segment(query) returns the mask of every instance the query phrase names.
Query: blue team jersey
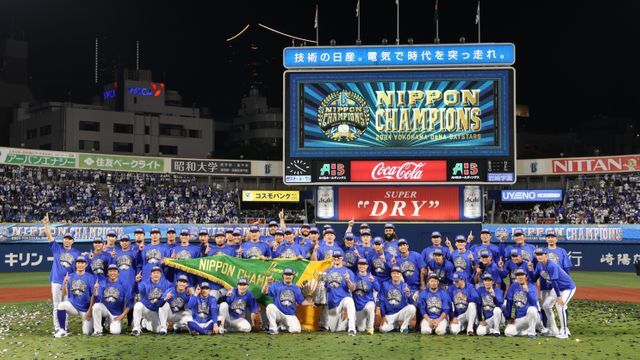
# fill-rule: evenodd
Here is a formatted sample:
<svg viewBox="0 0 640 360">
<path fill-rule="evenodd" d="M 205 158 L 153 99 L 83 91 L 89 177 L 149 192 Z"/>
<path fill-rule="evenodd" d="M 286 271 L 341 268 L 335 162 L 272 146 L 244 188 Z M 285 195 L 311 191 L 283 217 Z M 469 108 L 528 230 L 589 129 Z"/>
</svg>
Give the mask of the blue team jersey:
<svg viewBox="0 0 640 360">
<path fill-rule="evenodd" d="M 357 249 L 360 256 L 361 257 L 368 258 L 368 257 L 370 254 L 375 252 L 373 248 L 371 246 L 357 245 L 356 248 Z"/>
<path fill-rule="evenodd" d="M 169 292 L 171 292 L 172 296 L 168 301 L 170 308 L 173 313 L 184 311 L 188 304 L 190 295 L 187 295 L 186 290 L 181 293 L 178 292 L 176 286 L 174 286 L 165 290 L 162 295 L 162 300 L 166 297 Z"/>
<path fill-rule="evenodd" d="M 403 257 L 398 251 L 398 256 L 395 257 L 396 261 L 396 264 L 400 269 L 403 275 L 404 281 L 408 284 L 409 288 L 413 291 L 419 290 L 420 284 L 420 279 L 421 269 L 426 266 L 421 255 L 414 251 L 410 251 L 406 257 Z"/>
<path fill-rule="evenodd" d="M 225 244 L 221 247 L 214 245 L 209 247 L 209 252 L 205 256 L 225 255 L 233 257 L 237 256 L 236 250 L 238 249 Z"/>
<path fill-rule="evenodd" d="M 326 243 L 322 243 L 319 247 L 319 248 L 316 255 L 317 255 L 317 259 L 318 261 L 332 258 L 333 254 L 336 250 L 341 250 L 341 248 L 337 245 L 336 244 L 332 245 L 327 245 Z"/>
<path fill-rule="evenodd" d="M 504 248 L 504 251 L 502 253 L 504 259 L 510 259 L 511 249 L 519 249 L 522 253 L 522 257 L 524 260 L 536 262 L 534 255 L 535 246 L 529 244 L 525 244 L 521 246 L 514 244 L 504 247 L 506 243 L 500 243 L 500 248 Z"/>
<path fill-rule="evenodd" d="M 336 268 L 333 267 L 326 270 L 326 282 L 327 296 L 328 308 L 332 309 L 338 306 L 343 299 L 351 296 L 345 276 L 348 274 L 350 279 L 352 282 L 355 277 L 354 273 L 350 270 L 344 267 Z"/>
<path fill-rule="evenodd" d="M 427 267 L 429 271 L 434 273 L 438 276 L 441 288 L 447 286 L 451 283 L 454 270 L 453 264 L 449 261 L 445 259 L 442 264 L 437 264 L 436 259 L 432 259 L 427 262 Z"/>
<path fill-rule="evenodd" d="M 445 290 L 440 289 L 434 292 L 429 289 L 426 289 L 420 292 L 418 300 L 418 309 L 419 313 L 428 315 L 430 319 L 437 319 L 443 314 L 449 314 L 451 307 L 451 300 Z"/>
<path fill-rule="evenodd" d="M 128 283 L 132 287 L 135 280 L 136 273 L 137 267 L 137 259 L 136 252 L 132 250 L 125 251 L 121 249 L 116 249 L 116 256 L 112 258 L 110 264 L 114 264 L 118 267 L 119 271 L 119 279 L 124 283 Z"/>
<path fill-rule="evenodd" d="M 49 245 L 53 254 L 53 260 L 52 267 L 49 279 L 51 283 L 62 284 L 67 273 L 75 272 L 75 260 L 80 254 L 79 250 L 72 248 L 68 250 L 64 249 L 64 247 L 55 241 L 51 241 Z"/>
<path fill-rule="evenodd" d="M 211 320 L 216 322 L 218 317 L 218 308 L 217 301 L 216 297 L 212 296 L 202 297 L 202 294 L 197 296 L 190 296 L 189 301 L 187 306 L 192 310 L 192 316 L 194 321 L 200 323 L 205 323 Z"/>
<path fill-rule="evenodd" d="M 314 245 L 311 241 L 307 242 L 303 245 L 301 243 L 299 246 L 302 254 L 305 259 L 311 259 L 312 254 L 314 246 Z"/>
<path fill-rule="evenodd" d="M 265 243 L 270 246 L 272 246 L 273 242 L 275 241 L 275 237 L 272 235 L 260 235 L 259 240 L 261 242 Z"/>
<path fill-rule="evenodd" d="M 357 271 L 357 263 L 358 257 L 355 252 L 356 248 L 357 247 L 352 247 L 350 248 L 343 248 L 343 254 L 344 252 L 343 260 L 345 264 L 345 268 L 346 267 L 353 271 Z"/>
<path fill-rule="evenodd" d="M 96 280 L 95 276 L 85 271 L 85 273 L 81 275 L 74 273 L 71 274 L 67 287 L 67 291 L 69 298 L 69 300 L 76 310 L 83 312 L 87 312 Z"/>
<path fill-rule="evenodd" d="M 117 316 L 121 315 L 124 311 L 124 307 L 133 308 L 132 302 L 131 290 L 129 287 L 118 280 L 113 282 L 108 279 L 106 279 L 102 281 L 101 280 L 98 291 L 98 296 L 94 298 L 94 302 L 102 302 L 112 315 Z"/>
<path fill-rule="evenodd" d="M 360 275 L 359 273 L 355 273 L 355 279 L 351 281 L 353 281 L 356 287 L 352 295 L 355 303 L 356 311 L 361 311 L 365 306 L 369 302 L 375 302 L 373 294 L 373 290 L 379 293 L 380 289 L 380 285 L 377 279 L 373 276 L 373 281 L 369 280 L 370 274 L 364 275 Z"/>
<path fill-rule="evenodd" d="M 478 297 L 479 295 L 481 311 L 479 311 L 482 317 L 480 318 L 486 320 L 492 317 L 495 307 L 501 308 L 503 303 L 503 293 L 501 289 L 497 286 L 493 284 L 493 288 L 495 296 L 493 295 L 482 286 L 477 289 Z"/>
<path fill-rule="evenodd" d="M 304 257 L 301 249 L 299 245 L 295 244 L 281 244 L 276 250 L 273 254 L 274 258 L 279 258 L 294 259 L 299 256 Z"/>
<path fill-rule="evenodd" d="M 391 267 L 389 266 L 389 262 L 392 256 L 392 255 L 384 251 L 384 261 L 381 257 L 382 254 L 378 254 L 375 252 L 371 252 L 367 258 L 369 265 L 369 269 L 371 272 L 378 280 L 381 283 L 390 279 L 390 273 Z"/>
<path fill-rule="evenodd" d="M 505 316 L 507 319 L 511 318 L 511 311 L 515 306 L 515 318 L 521 318 L 526 316 L 527 309 L 532 306 L 537 308 L 538 296 L 536 287 L 529 285 L 526 292 L 518 282 L 510 285 L 507 295 L 507 304 Z"/>
<path fill-rule="evenodd" d="M 547 247 L 548 259 L 559 265 L 568 275 L 572 264 L 568 254 L 565 249 L 558 247 L 551 249 Z"/>
<path fill-rule="evenodd" d="M 275 282 L 270 285 L 268 291 L 268 296 L 273 297 L 273 303 L 280 311 L 286 315 L 296 315 L 296 304 L 302 304 L 304 300 L 304 297 L 300 288 L 294 284 L 290 285 L 285 285 L 284 282 Z"/>
<path fill-rule="evenodd" d="M 539 262 L 538 262 L 534 270 L 534 279 L 540 279 L 540 286 L 541 290 L 547 290 L 556 289 L 558 292 L 558 296 L 560 291 L 575 289 L 575 284 L 569 275 L 557 264 L 549 260 L 548 260 L 546 266 Z"/>
<path fill-rule="evenodd" d="M 142 280 L 138 284 L 138 291 L 140 295 L 140 300 L 143 304 L 148 309 L 152 311 L 158 311 L 159 307 L 164 306 L 164 300 L 163 295 L 166 290 L 173 287 L 173 284 L 161 277 L 156 285 L 149 279 Z"/>
<path fill-rule="evenodd" d="M 455 286 L 448 286 L 447 292 L 453 304 L 452 313 L 454 317 L 460 316 L 466 312 L 470 303 L 474 303 L 479 304 L 479 299 L 478 294 L 474 286 L 467 282 L 465 282 L 465 288 L 460 289 Z"/>
<path fill-rule="evenodd" d="M 472 262 L 469 258 L 470 253 L 472 255 L 471 251 L 467 250 L 463 253 L 461 253 L 457 250 L 455 250 L 450 254 L 451 262 L 454 267 L 454 272 L 458 271 L 463 272 L 466 276 L 467 281 L 471 280 L 473 275 Z"/>
<path fill-rule="evenodd" d="M 167 248 L 162 244 L 158 244 L 154 245 L 146 245 L 144 249 L 140 251 L 138 256 L 137 263 L 138 268 L 142 270 L 142 274 L 143 278 L 149 278 L 150 273 L 153 267 L 156 266 L 162 267 L 162 259 L 166 257 L 170 257 L 171 253 L 167 251 Z"/>
<path fill-rule="evenodd" d="M 398 256 L 399 254 L 398 245 L 398 241 L 396 238 L 395 240 L 389 241 L 385 241 L 383 245 L 384 252 L 385 251 L 389 253 L 393 256 Z"/>
<path fill-rule="evenodd" d="M 508 261 L 504 266 L 503 270 L 501 273 L 501 277 L 504 278 L 509 277 L 511 283 L 516 283 L 516 278 L 515 271 L 519 269 L 523 269 L 527 273 L 529 282 L 532 283 L 534 282 L 532 274 L 528 269 L 528 261 L 523 260 L 519 265 L 512 261 Z"/>
<path fill-rule="evenodd" d="M 267 244 L 263 242 L 246 242 L 242 244 L 242 258 L 258 258 L 262 256 L 269 258 L 271 257 L 271 247 Z"/>
<path fill-rule="evenodd" d="M 226 301 L 229 306 L 229 314 L 232 319 L 236 319 L 245 317 L 246 312 L 252 313 L 256 313 L 259 311 L 257 303 L 255 298 L 251 292 L 247 291 L 244 295 L 240 295 L 237 288 L 233 290 L 231 296 L 227 297 Z"/>
<path fill-rule="evenodd" d="M 476 261 L 480 258 L 480 254 L 479 254 L 481 250 L 486 249 L 491 253 L 492 257 L 492 261 L 497 262 L 498 262 L 501 257 L 501 253 L 500 249 L 497 245 L 493 244 L 475 244 L 470 247 L 470 250 L 473 254 Z"/>
<path fill-rule="evenodd" d="M 102 252 L 100 254 L 94 253 L 93 255 L 93 259 L 90 259 L 88 254 L 86 257 L 89 264 L 88 271 L 97 276 L 101 280 L 105 279 L 107 272 L 107 268 L 110 263 L 112 258 L 110 253 Z"/>
<path fill-rule="evenodd" d="M 407 297 L 406 293 L 404 292 L 405 284 L 402 280 L 397 285 L 393 283 L 391 279 L 387 281 L 383 282 L 378 293 L 380 312 L 382 316 L 395 314 L 402 309 L 408 304 L 412 302 L 412 299 Z"/>
<path fill-rule="evenodd" d="M 193 245 L 188 245 L 184 246 L 182 245 L 178 245 L 170 251 L 175 254 L 175 258 L 178 260 L 192 259 L 201 257 L 201 251 L 199 246 Z M 186 275 L 188 279 L 188 283 L 190 287 L 195 286 L 196 280 L 196 276 L 181 270 L 175 269 L 173 271 L 173 276 L 174 280 L 180 275 Z"/>
<path fill-rule="evenodd" d="M 482 271 L 481 274 L 488 273 L 492 275 L 493 281 L 497 284 L 502 284 L 503 280 L 502 279 L 501 272 L 499 268 L 496 264 L 495 262 L 491 262 L 487 267 L 483 263 L 479 263 L 478 266 Z"/>
<path fill-rule="evenodd" d="M 429 260 L 433 259 L 433 251 L 437 248 L 441 249 L 443 251 L 443 255 L 446 260 L 450 260 L 450 250 L 446 247 L 441 245 L 439 246 L 430 246 L 424 249 L 421 253 L 421 255 L 426 264 Z"/>
</svg>

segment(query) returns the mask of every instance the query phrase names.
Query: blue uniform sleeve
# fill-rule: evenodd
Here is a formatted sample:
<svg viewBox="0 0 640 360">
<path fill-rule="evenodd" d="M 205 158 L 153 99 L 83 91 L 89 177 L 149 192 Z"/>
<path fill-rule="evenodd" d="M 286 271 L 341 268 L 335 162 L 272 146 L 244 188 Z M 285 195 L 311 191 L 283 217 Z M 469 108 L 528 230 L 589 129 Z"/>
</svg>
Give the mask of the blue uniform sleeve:
<svg viewBox="0 0 640 360">
<path fill-rule="evenodd" d="M 218 317 L 218 313 L 219 311 L 217 301 L 215 297 L 209 297 L 210 309 L 210 318 L 215 322 L 213 323 L 217 322 Z"/>
<path fill-rule="evenodd" d="M 268 296 L 274 298 L 274 299 L 276 298 L 276 294 L 277 290 L 276 287 L 276 283 L 272 283 L 268 288 Z"/>
<path fill-rule="evenodd" d="M 257 302 L 255 298 L 252 293 L 248 292 L 247 291 L 248 297 L 248 301 L 247 306 L 251 314 L 256 313 L 259 311 L 259 310 Z"/>
<path fill-rule="evenodd" d="M 191 309 L 193 309 L 197 307 L 197 297 L 194 295 L 190 295 L 188 302 L 186 306 Z"/>
<path fill-rule="evenodd" d="M 378 300 L 380 311 L 382 317 L 386 316 L 386 300 L 384 296 L 385 293 L 386 295 L 386 292 L 384 284 L 383 284 L 380 289 L 378 293 Z"/>
<path fill-rule="evenodd" d="M 496 306 L 497 306 L 501 307 L 504 301 L 503 293 L 501 289 L 498 287 L 494 287 L 494 291 L 495 295 L 494 300 L 496 302 Z"/>
<path fill-rule="evenodd" d="M 295 299 L 298 304 L 302 304 L 303 303 L 305 299 L 300 288 L 296 286 L 294 291 Z"/>
<path fill-rule="evenodd" d="M 509 259 L 509 254 L 506 254 L 506 245 L 504 242 L 500 242 L 498 247 L 500 255 L 501 255 L 503 259 Z"/>
<path fill-rule="evenodd" d="M 373 289 L 377 292 L 380 292 L 380 284 L 378 280 L 374 277 L 372 284 Z"/>
<path fill-rule="evenodd" d="M 513 293 L 512 289 L 516 287 L 512 286 L 511 286 L 508 291 L 507 296 L 507 301 L 505 311 L 505 318 L 508 320 L 512 319 L 511 312 L 512 314 L 513 298 Z"/>
<path fill-rule="evenodd" d="M 569 274 L 572 266 L 572 264 L 567 252 L 563 249 L 562 248 L 561 265 L 561 266 L 566 273 Z"/>
<path fill-rule="evenodd" d="M 130 308 L 128 309 L 133 309 L 134 305 L 134 298 L 129 287 L 128 287 L 123 284 L 123 288 L 125 296 L 125 307 Z"/>
<path fill-rule="evenodd" d="M 54 255 L 59 253 L 62 249 L 62 246 L 55 241 L 55 239 L 49 243 L 49 246 L 52 251 L 52 252 Z"/>
<path fill-rule="evenodd" d="M 452 315 L 452 307 L 451 305 L 452 301 L 448 294 L 447 294 L 443 292 L 443 296 L 441 297 L 442 301 L 442 312 L 447 314 L 450 318 Z"/>
</svg>

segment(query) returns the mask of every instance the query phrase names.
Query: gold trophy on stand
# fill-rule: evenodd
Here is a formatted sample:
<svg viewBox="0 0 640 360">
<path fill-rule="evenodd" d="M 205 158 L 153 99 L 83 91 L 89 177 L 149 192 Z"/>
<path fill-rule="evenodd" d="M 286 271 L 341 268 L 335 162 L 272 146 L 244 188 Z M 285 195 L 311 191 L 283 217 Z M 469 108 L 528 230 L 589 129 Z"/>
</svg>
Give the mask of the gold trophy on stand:
<svg viewBox="0 0 640 360">
<path fill-rule="evenodd" d="M 321 273 L 315 272 L 312 279 L 303 281 L 301 285 L 301 289 L 304 296 L 307 301 L 314 302 L 316 306 L 298 306 L 297 311 L 297 315 L 301 324 L 302 330 L 307 331 L 318 331 L 318 324 L 323 310 L 323 306 L 326 305 L 326 273 L 322 272 Z"/>
</svg>

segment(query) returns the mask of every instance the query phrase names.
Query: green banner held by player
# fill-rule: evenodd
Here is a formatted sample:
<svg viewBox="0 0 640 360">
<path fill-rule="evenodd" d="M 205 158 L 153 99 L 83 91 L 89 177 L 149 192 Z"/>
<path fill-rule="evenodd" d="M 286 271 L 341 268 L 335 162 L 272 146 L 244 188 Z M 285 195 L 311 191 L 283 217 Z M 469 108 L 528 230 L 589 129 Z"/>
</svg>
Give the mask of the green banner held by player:
<svg viewBox="0 0 640 360">
<path fill-rule="evenodd" d="M 294 283 L 300 286 L 306 281 L 314 279 L 315 274 L 326 271 L 331 265 L 331 260 L 318 261 L 280 259 L 272 260 L 243 259 L 224 255 L 216 255 L 209 257 L 179 260 L 166 258 L 165 265 L 171 267 L 205 278 L 222 285 L 228 289 L 235 287 L 239 278 L 246 277 L 249 283 L 249 290 L 261 304 L 270 303 L 271 299 L 261 293 L 261 289 L 268 275 L 272 276 L 275 281 L 282 281 L 282 273 L 285 268 L 289 267 L 295 270 Z"/>
</svg>

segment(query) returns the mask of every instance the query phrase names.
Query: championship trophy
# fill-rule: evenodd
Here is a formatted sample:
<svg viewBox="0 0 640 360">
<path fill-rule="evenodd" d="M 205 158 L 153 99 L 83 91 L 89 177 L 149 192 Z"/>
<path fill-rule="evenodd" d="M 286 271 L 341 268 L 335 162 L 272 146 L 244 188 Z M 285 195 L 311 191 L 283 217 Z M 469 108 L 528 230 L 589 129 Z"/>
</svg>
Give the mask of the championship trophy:
<svg viewBox="0 0 640 360">
<path fill-rule="evenodd" d="M 317 283 L 315 295 L 315 305 L 326 305 L 327 303 L 326 277 L 325 271 L 320 273 L 315 273 L 317 279 Z"/>
</svg>

